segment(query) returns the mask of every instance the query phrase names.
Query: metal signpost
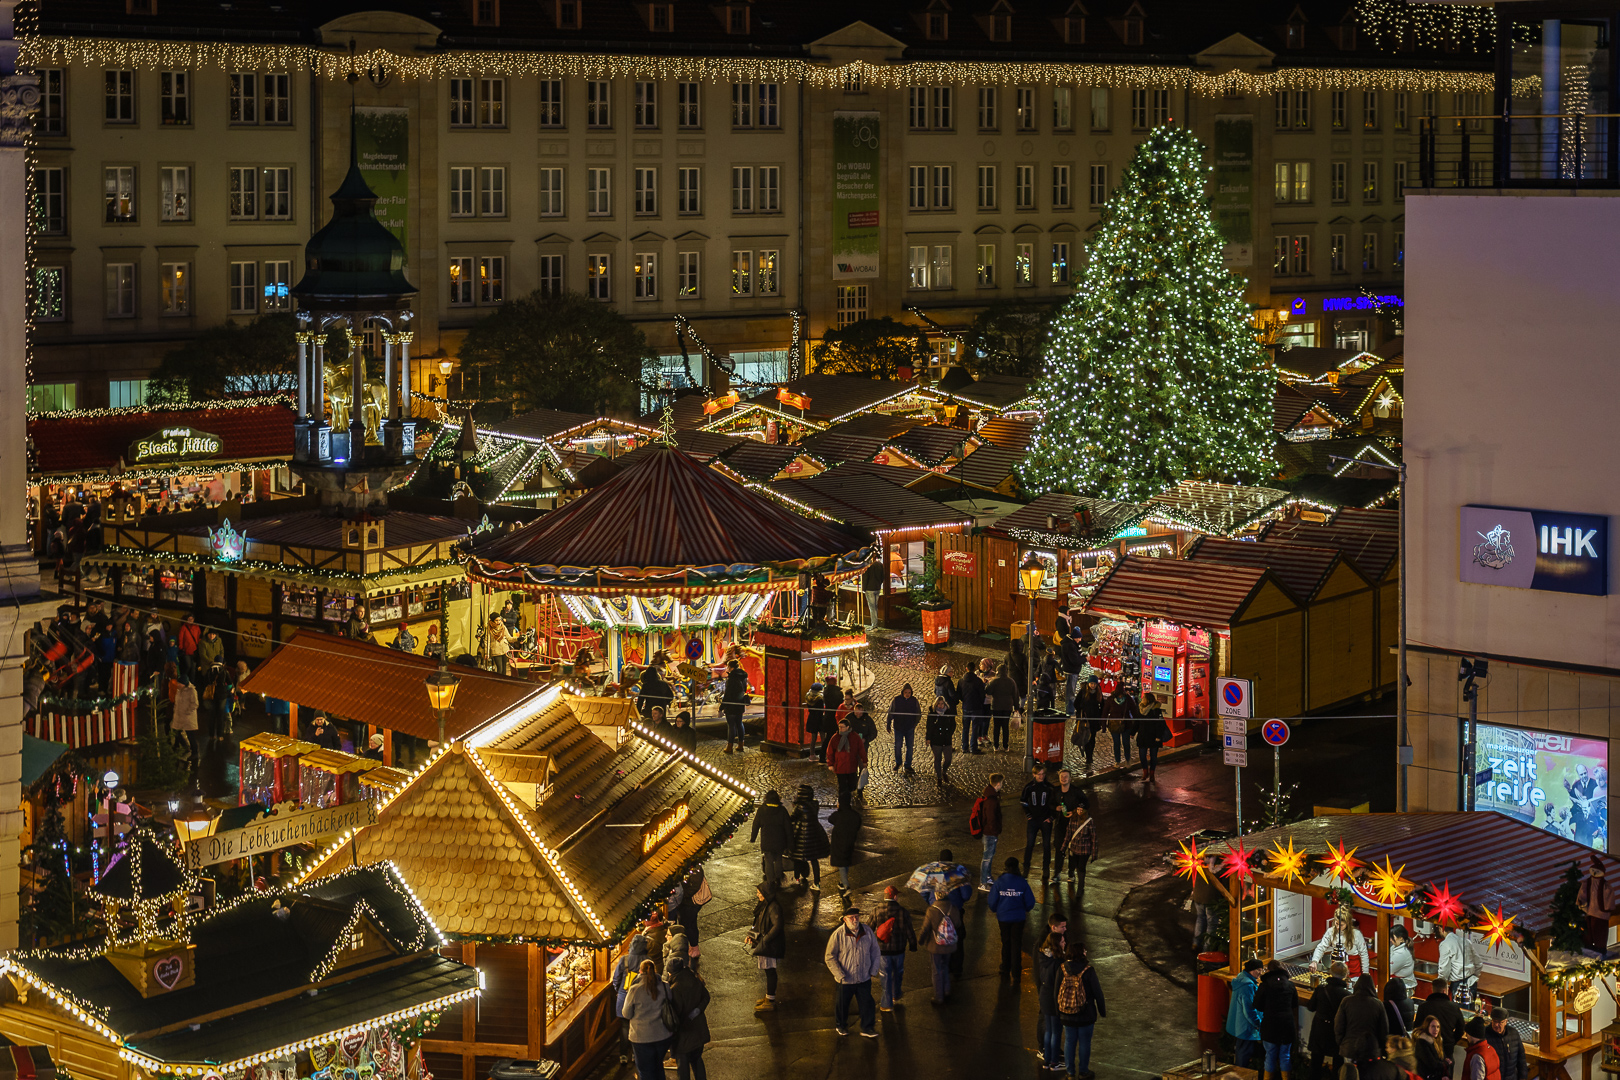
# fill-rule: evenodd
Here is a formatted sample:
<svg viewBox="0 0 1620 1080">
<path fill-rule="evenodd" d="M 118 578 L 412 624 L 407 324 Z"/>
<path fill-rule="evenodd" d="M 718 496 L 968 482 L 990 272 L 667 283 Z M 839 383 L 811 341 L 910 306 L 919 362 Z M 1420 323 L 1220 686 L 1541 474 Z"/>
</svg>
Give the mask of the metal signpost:
<svg viewBox="0 0 1620 1080">
<path fill-rule="evenodd" d="M 1247 743 L 1248 721 L 1252 716 L 1252 683 L 1248 678 L 1217 677 L 1216 711 L 1221 720 L 1224 764 L 1235 767 L 1237 834 L 1243 834 L 1241 808 L 1241 769 L 1247 765 Z"/>
<path fill-rule="evenodd" d="M 1269 719 L 1261 728 L 1262 738 L 1273 747 L 1274 769 L 1274 805 L 1280 804 L 1280 748 L 1288 739 L 1290 735 L 1289 725 L 1281 719 Z"/>
</svg>

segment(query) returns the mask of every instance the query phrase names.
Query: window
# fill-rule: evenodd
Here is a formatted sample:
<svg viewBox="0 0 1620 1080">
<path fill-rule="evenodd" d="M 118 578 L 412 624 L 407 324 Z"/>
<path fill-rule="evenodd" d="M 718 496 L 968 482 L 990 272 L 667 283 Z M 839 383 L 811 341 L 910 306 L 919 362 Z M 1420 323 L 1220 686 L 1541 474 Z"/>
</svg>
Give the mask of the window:
<svg viewBox="0 0 1620 1080">
<path fill-rule="evenodd" d="M 66 233 L 65 209 L 65 170 L 59 167 L 33 169 L 30 178 L 31 219 L 34 230 L 40 235 L 62 235 Z"/>
<path fill-rule="evenodd" d="M 753 88 L 751 83 L 732 83 L 732 127 L 737 128 L 749 128 L 753 126 Z"/>
<path fill-rule="evenodd" d="M 1051 244 L 1051 282 L 1055 285 L 1066 285 L 1070 282 L 1069 259 L 1069 244 L 1065 242 Z"/>
<path fill-rule="evenodd" d="M 732 251 L 731 289 L 733 296 L 751 296 L 753 292 L 753 251 Z"/>
<path fill-rule="evenodd" d="M 978 91 L 978 126 L 981 131 L 998 131 L 998 116 L 997 112 L 998 98 L 998 92 L 996 87 L 981 87 Z"/>
<path fill-rule="evenodd" d="M 766 296 L 776 295 L 779 291 L 778 273 L 779 251 L 774 249 L 764 249 L 757 252 L 756 267 L 756 290 L 758 295 Z"/>
<path fill-rule="evenodd" d="M 30 412 L 43 412 L 71 410 L 76 408 L 76 382 L 45 384 L 29 384 L 27 388 L 28 401 L 26 409 Z"/>
<path fill-rule="evenodd" d="M 673 5 L 665 3 L 654 3 L 649 6 L 649 29 L 655 32 L 673 32 Z"/>
<path fill-rule="evenodd" d="M 677 254 L 678 286 L 677 298 L 696 298 L 700 296 L 700 277 L 701 255 L 697 252 L 682 252 Z"/>
<path fill-rule="evenodd" d="M 1072 88 L 1064 86 L 1054 87 L 1053 94 L 1053 126 L 1055 131 L 1067 131 L 1072 130 Z"/>
<path fill-rule="evenodd" d="M 506 213 L 505 200 L 505 167 L 480 167 L 478 171 L 479 181 L 479 216 L 488 217 L 504 217 Z"/>
<path fill-rule="evenodd" d="M 1037 127 L 1037 120 L 1035 112 L 1035 89 L 1031 87 L 1017 87 L 1015 91 L 1015 113 L 1016 127 L 1018 131 L 1035 131 Z"/>
<path fill-rule="evenodd" d="M 260 203 L 261 217 L 265 220 L 286 220 L 291 218 L 291 169 L 287 167 L 264 167 L 259 170 L 260 174 Z"/>
<path fill-rule="evenodd" d="M 1062 41 L 1067 44 L 1085 44 L 1086 40 L 1085 31 L 1085 17 L 1070 14 L 1058 20 Z M 1071 7 L 1069 11 L 1074 12 L 1075 7 Z"/>
<path fill-rule="evenodd" d="M 1378 268 L 1378 237 L 1376 233 L 1367 233 L 1363 235 L 1362 256 L 1362 268 L 1364 272 L 1375 272 Z"/>
<path fill-rule="evenodd" d="M 556 15 L 557 26 L 562 29 L 579 29 L 581 24 L 580 13 L 580 6 L 578 0 L 557 0 Z"/>
<path fill-rule="evenodd" d="M 1408 130 L 1408 94 L 1404 92 L 1396 92 L 1394 96 L 1394 117 L 1396 129 L 1402 131 Z"/>
<path fill-rule="evenodd" d="M 150 381 L 145 379 L 135 379 L 133 380 L 109 380 L 109 407 L 116 408 L 141 406 L 145 404 L 145 400 Z"/>
<path fill-rule="evenodd" d="M 913 245 L 908 248 L 908 287 L 912 289 L 925 289 L 929 287 L 929 275 L 930 263 L 928 246 Z"/>
<path fill-rule="evenodd" d="M 261 306 L 264 311 L 286 311 L 291 309 L 290 289 L 291 265 L 290 260 L 268 260 L 263 263 L 262 292 L 262 302 Z"/>
<path fill-rule="evenodd" d="M 609 128 L 611 124 L 610 97 L 610 84 L 605 81 L 588 81 L 586 85 L 587 91 L 587 127 L 592 128 Z"/>
<path fill-rule="evenodd" d="M 1311 271 L 1310 258 L 1310 235 L 1295 235 L 1292 239 L 1290 254 L 1290 261 L 1289 274 L 1297 276 L 1309 275 Z"/>
<path fill-rule="evenodd" d="M 696 129 L 701 127 L 700 84 L 695 82 L 682 82 L 677 84 L 677 124 L 680 129 Z"/>
<path fill-rule="evenodd" d="M 1363 202 L 1372 203 L 1379 201 L 1379 163 L 1375 161 L 1365 161 L 1363 166 L 1362 188 Z"/>
<path fill-rule="evenodd" d="M 504 103 L 505 80 L 501 78 L 479 78 L 478 127 L 505 127 Z"/>
<path fill-rule="evenodd" d="M 677 212 L 684 214 L 696 214 L 701 212 L 701 173 L 699 167 L 682 167 L 677 169 Z"/>
<path fill-rule="evenodd" d="M 1311 162 L 1274 162 L 1275 199 L 1279 203 L 1308 203 L 1311 197 Z"/>
<path fill-rule="evenodd" d="M 485 305 L 501 303 L 504 299 L 504 257 L 500 256 L 478 258 L 479 290 L 479 303 Z"/>
<path fill-rule="evenodd" d="M 484 26 L 499 26 L 499 5 L 498 0 L 474 0 L 473 9 L 473 20 L 475 25 Z"/>
<path fill-rule="evenodd" d="M 471 306 L 473 301 L 474 260 L 469 257 L 455 257 L 449 259 L 449 305 L 454 306 Z"/>
<path fill-rule="evenodd" d="M 657 84 L 650 81 L 637 81 L 634 85 L 634 125 L 638 128 L 658 128 L 657 110 Z"/>
<path fill-rule="evenodd" d="M 1404 190 L 1408 186 L 1409 162 L 1402 160 L 1394 162 L 1394 173 L 1393 196 L 1396 202 L 1404 201 Z"/>
<path fill-rule="evenodd" d="M 1311 100 L 1309 91 L 1281 91 L 1275 95 L 1275 125 L 1279 130 L 1291 128 L 1308 129 L 1311 125 Z"/>
<path fill-rule="evenodd" d="M 657 213 L 657 168 L 635 168 L 634 173 L 634 213 L 641 215 L 652 215 Z"/>
<path fill-rule="evenodd" d="M 928 209 L 927 194 L 927 166 L 909 166 L 907 171 L 908 179 L 908 209 L 917 210 L 924 210 Z"/>
<path fill-rule="evenodd" d="M 1109 166 L 1105 164 L 1092 164 L 1089 170 L 1089 206 L 1094 207 L 1100 207 L 1105 204 L 1110 191 L 1109 176 Z"/>
<path fill-rule="evenodd" d="M 931 207 L 937 210 L 947 210 L 952 208 L 952 184 L 953 166 L 930 166 Z"/>
<path fill-rule="evenodd" d="M 745 5 L 734 5 L 725 9 L 727 32 L 733 34 L 745 34 L 749 33 L 750 11 Z"/>
<path fill-rule="evenodd" d="M 845 93 L 855 94 L 864 92 L 864 82 L 862 72 L 858 69 L 848 69 L 843 76 L 843 88 Z"/>
<path fill-rule="evenodd" d="M 778 85 L 774 83 L 733 83 L 732 88 L 732 126 L 738 128 L 776 128 L 779 123 Z"/>
<path fill-rule="evenodd" d="M 1339 27 L 1339 47 L 1345 51 L 1354 51 L 1356 47 L 1356 26 L 1352 23 L 1347 23 Z"/>
<path fill-rule="evenodd" d="M 1348 197 L 1347 190 L 1348 162 L 1344 161 L 1335 161 L 1330 163 L 1330 198 L 1333 202 L 1340 203 L 1347 201 Z"/>
<path fill-rule="evenodd" d="M 780 168 L 774 166 L 755 169 L 745 166 L 732 168 L 732 210 L 738 213 L 762 212 L 767 213 L 780 211 L 780 194 L 779 190 Z"/>
<path fill-rule="evenodd" d="M 255 73 L 231 73 L 230 78 L 230 88 L 228 121 L 233 124 L 258 124 L 258 81 Z"/>
<path fill-rule="evenodd" d="M 190 296 L 191 292 L 190 263 L 162 263 L 160 269 L 160 282 L 161 314 L 168 316 L 182 316 L 190 314 Z"/>
<path fill-rule="evenodd" d="M 563 95 L 563 84 L 561 80 L 548 79 L 539 81 L 539 126 L 543 128 L 564 128 Z"/>
<path fill-rule="evenodd" d="M 836 320 L 839 329 L 867 318 L 868 285 L 855 285 L 853 286 L 838 286 L 836 292 Z"/>
<path fill-rule="evenodd" d="M 453 218 L 474 216 L 474 169 L 470 167 L 452 166 L 449 170 L 449 215 Z"/>
<path fill-rule="evenodd" d="M 1035 165 L 1015 165 L 1015 209 L 1022 210 L 1035 210 L 1034 189 Z"/>
<path fill-rule="evenodd" d="M 1125 18 L 1123 26 L 1124 44 L 1138 46 L 1143 44 L 1144 34 L 1144 21 L 1141 17 L 1132 17 Z"/>
<path fill-rule="evenodd" d="M 1404 271 L 1404 232 L 1395 232 L 1394 236 L 1393 255 L 1393 268 L 1398 271 Z"/>
<path fill-rule="evenodd" d="M 992 13 L 989 17 L 989 36 L 991 41 L 998 42 L 1007 42 L 1011 41 L 1012 19 L 1011 14 L 1001 13 Z"/>
<path fill-rule="evenodd" d="M 229 186 L 228 215 L 233 220 L 252 220 L 258 218 L 258 169 L 254 167 L 233 167 L 228 170 Z"/>
<path fill-rule="evenodd" d="M 1149 125 L 1149 93 L 1147 89 L 1136 88 L 1132 90 L 1132 130 L 1146 130 Z"/>
<path fill-rule="evenodd" d="M 779 126 L 778 91 L 778 83 L 762 83 L 757 85 L 756 119 L 758 128 L 775 128 Z"/>
<path fill-rule="evenodd" d="M 1296 21 L 1291 21 L 1286 24 L 1285 43 L 1288 49 L 1300 49 L 1305 47 L 1305 28 L 1303 23 Z"/>
<path fill-rule="evenodd" d="M 539 170 L 540 186 L 540 203 L 539 212 L 542 217 L 555 217 L 564 215 L 564 170 L 560 167 L 544 167 Z"/>
<path fill-rule="evenodd" d="M 977 285 L 982 288 L 992 288 L 996 285 L 995 274 L 995 244 L 980 244 L 977 248 Z"/>
<path fill-rule="evenodd" d="M 952 88 L 947 86 L 913 86 L 908 89 L 908 121 L 911 130 L 950 130 L 953 126 L 953 109 Z"/>
<path fill-rule="evenodd" d="M 31 305 L 31 316 L 37 321 L 61 321 L 65 319 L 65 282 L 66 272 L 63 266 L 40 266 L 35 268 L 32 278 Z"/>
<path fill-rule="evenodd" d="M 232 261 L 229 265 L 228 300 L 230 314 L 251 314 L 257 310 L 259 293 L 257 276 L 258 266 L 256 262 L 247 261 L 241 262 Z"/>
<path fill-rule="evenodd" d="M 184 71 L 164 71 L 159 74 L 160 88 L 160 123 L 164 125 L 189 125 L 191 121 L 189 102 L 189 73 Z"/>
<path fill-rule="evenodd" d="M 260 112 L 263 123 L 269 125 L 283 125 L 291 123 L 290 104 L 290 75 L 286 73 L 267 73 L 261 77 L 262 95 Z"/>
<path fill-rule="evenodd" d="M 1380 126 L 1379 105 L 1379 95 L 1377 91 L 1363 91 L 1363 128 L 1368 131 L 1378 131 Z"/>
<path fill-rule="evenodd" d="M 1340 90 L 1331 91 L 1330 102 L 1331 126 L 1334 130 L 1343 130 L 1347 128 L 1347 92 Z"/>
<path fill-rule="evenodd" d="M 1071 209 L 1070 192 L 1070 165 L 1053 165 L 1052 170 L 1052 209 Z"/>
<path fill-rule="evenodd" d="M 993 165 L 979 165 L 977 169 L 977 207 L 981 210 L 994 210 L 998 208 L 997 193 L 997 167 Z"/>
<path fill-rule="evenodd" d="M 135 265 L 131 263 L 108 263 L 105 268 L 105 314 L 110 318 L 126 318 L 135 316 Z"/>
<path fill-rule="evenodd" d="M 1290 246 L 1289 237 L 1285 235 L 1276 235 L 1274 239 L 1274 254 L 1273 271 L 1274 275 L 1281 276 L 1287 274 L 1288 260 Z"/>
<path fill-rule="evenodd" d="M 542 297 L 556 297 L 562 295 L 564 287 L 563 278 L 563 255 L 559 254 L 540 255 L 539 266 L 540 293 Z"/>
<path fill-rule="evenodd" d="M 1103 87 L 1095 87 L 1091 89 L 1090 102 L 1090 126 L 1093 131 L 1108 131 L 1110 127 L 1110 90 Z"/>
<path fill-rule="evenodd" d="M 936 245 L 933 249 L 932 280 L 933 287 L 937 289 L 948 289 L 952 287 L 952 247 L 948 245 Z"/>
<path fill-rule="evenodd" d="M 449 80 L 449 127 L 475 127 L 475 114 L 473 92 L 473 80 L 469 78 L 453 78 Z"/>
<path fill-rule="evenodd" d="M 135 194 L 135 169 L 131 166 L 114 166 L 104 168 L 105 218 L 106 223 L 132 223 L 137 220 Z"/>
<path fill-rule="evenodd" d="M 591 299 L 601 301 L 609 301 L 611 297 L 610 256 L 605 254 L 599 255 L 587 255 L 587 296 Z"/>
<path fill-rule="evenodd" d="M 1333 233 L 1330 237 L 1330 272 L 1335 273 L 1344 273 L 1346 269 L 1346 233 Z"/>
<path fill-rule="evenodd" d="M 65 70 L 60 68 L 39 69 L 41 99 L 35 123 L 36 133 L 47 135 L 66 135 L 65 84 Z"/>
<path fill-rule="evenodd" d="M 945 40 L 948 36 L 948 13 L 943 11 L 931 11 L 926 14 L 925 37 L 929 40 Z"/>
<path fill-rule="evenodd" d="M 1016 287 L 1027 287 L 1034 285 L 1033 264 L 1033 243 L 1017 243 L 1015 247 L 1015 261 L 1014 266 Z"/>
<path fill-rule="evenodd" d="M 104 120 L 110 124 L 133 124 L 135 120 L 135 71 L 127 69 L 104 70 L 105 102 Z"/>
<path fill-rule="evenodd" d="M 588 216 L 608 216 L 611 212 L 610 187 L 610 168 L 590 168 L 586 170 L 587 186 L 587 202 L 586 211 Z"/>
</svg>

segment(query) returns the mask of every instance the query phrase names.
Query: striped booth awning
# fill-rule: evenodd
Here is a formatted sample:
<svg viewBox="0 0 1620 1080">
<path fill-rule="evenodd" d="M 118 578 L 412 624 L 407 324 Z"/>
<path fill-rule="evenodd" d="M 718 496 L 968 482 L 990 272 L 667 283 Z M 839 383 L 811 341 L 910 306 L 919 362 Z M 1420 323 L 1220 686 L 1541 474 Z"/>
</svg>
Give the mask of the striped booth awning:
<svg viewBox="0 0 1620 1080">
<path fill-rule="evenodd" d="M 42 700 L 40 707 L 25 718 L 25 730 L 37 738 L 62 743 L 76 750 L 104 743 L 133 738 L 139 686 L 138 665 L 120 662 L 113 665 L 111 693 L 107 696 L 119 701 L 109 708 L 87 712 L 62 710 L 52 704 L 48 698 Z"/>
</svg>

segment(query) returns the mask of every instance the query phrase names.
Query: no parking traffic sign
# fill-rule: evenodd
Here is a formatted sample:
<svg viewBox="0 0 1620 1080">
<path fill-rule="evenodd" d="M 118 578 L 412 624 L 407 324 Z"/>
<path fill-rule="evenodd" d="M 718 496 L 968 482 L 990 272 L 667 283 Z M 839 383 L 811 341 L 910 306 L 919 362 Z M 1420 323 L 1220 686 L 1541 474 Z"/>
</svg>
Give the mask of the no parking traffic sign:
<svg viewBox="0 0 1620 1080">
<path fill-rule="evenodd" d="M 1266 742 L 1274 747 L 1279 747 L 1286 743 L 1290 735 L 1290 729 L 1287 723 L 1280 719 L 1269 719 L 1263 725 L 1261 731 L 1262 737 Z"/>
<path fill-rule="evenodd" d="M 1217 715 L 1224 717 L 1234 717 L 1247 718 L 1252 717 L 1252 688 L 1250 679 L 1227 677 L 1218 677 L 1217 682 Z"/>
</svg>

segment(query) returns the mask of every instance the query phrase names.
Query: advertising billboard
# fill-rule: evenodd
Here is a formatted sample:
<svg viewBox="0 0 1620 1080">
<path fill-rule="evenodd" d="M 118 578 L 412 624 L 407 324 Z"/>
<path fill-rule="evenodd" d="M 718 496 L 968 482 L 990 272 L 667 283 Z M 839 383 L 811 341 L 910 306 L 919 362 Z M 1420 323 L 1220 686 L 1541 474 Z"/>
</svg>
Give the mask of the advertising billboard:
<svg viewBox="0 0 1620 1080">
<path fill-rule="evenodd" d="M 1460 581 L 1482 584 L 1595 595 L 1608 595 L 1608 517 L 1594 515 L 1469 505 L 1461 509 Z"/>
<path fill-rule="evenodd" d="M 1477 810 L 1495 810 L 1598 850 L 1607 850 L 1607 739 L 1537 731 L 1480 722 L 1477 731 L 1476 767 L 1480 777 L 1490 777 L 1477 785 L 1475 800 Z"/>
<path fill-rule="evenodd" d="M 831 203 L 833 275 L 834 279 L 878 277 L 879 272 L 880 218 L 880 112 L 834 111 L 833 118 L 834 179 Z"/>
</svg>

